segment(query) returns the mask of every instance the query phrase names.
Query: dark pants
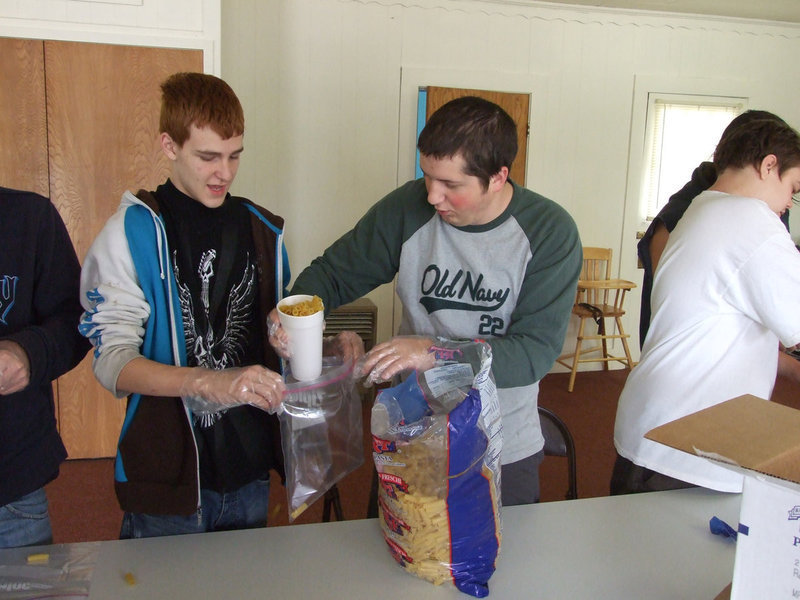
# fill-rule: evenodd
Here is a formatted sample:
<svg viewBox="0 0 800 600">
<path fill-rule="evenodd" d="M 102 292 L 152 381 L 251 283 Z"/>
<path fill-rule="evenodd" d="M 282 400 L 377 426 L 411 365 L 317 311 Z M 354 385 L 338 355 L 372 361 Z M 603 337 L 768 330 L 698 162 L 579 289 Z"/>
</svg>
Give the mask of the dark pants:
<svg viewBox="0 0 800 600">
<path fill-rule="evenodd" d="M 610 495 L 616 495 L 689 488 L 697 486 L 681 480 L 667 476 L 652 470 L 637 465 L 617 454 L 610 484 Z"/>
<path fill-rule="evenodd" d="M 502 465 L 501 470 L 501 501 L 503 507 L 508 506 L 538 503 L 540 498 L 539 468 L 544 458 L 544 450 L 513 463 Z"/>
</svg>

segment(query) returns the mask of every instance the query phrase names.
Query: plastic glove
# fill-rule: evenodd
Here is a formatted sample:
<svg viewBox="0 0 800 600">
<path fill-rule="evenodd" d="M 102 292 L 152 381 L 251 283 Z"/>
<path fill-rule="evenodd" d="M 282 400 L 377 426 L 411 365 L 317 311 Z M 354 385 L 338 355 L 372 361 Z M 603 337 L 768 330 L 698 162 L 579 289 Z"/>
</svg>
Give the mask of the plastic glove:
<svg viewBox="0 0 800 600">
<path fill-rule="evenodd" d="M 357 366 L 354 373 L 357 378 L 366 375 L 364 385 L 368 387 L 373 384 L 390 381 L 394 376 L 404 371 L 413 370 L 423 371 L 434 367 L 436 363 L 436 356 L 432 348 L 434 342 L 433 338 L 418 336 L 398 336 L 371 349 Z"/>
<path fill-rule="evenodd" d="M 3 339 L 0 343 L 0 395 L 8 395 L 25 389 L 29 385 L 30 367 L 29 359 L 26 352 L 18 343 Z"/>
<path fill-rule="evenodd" d="M 190 409 L 196 414 L 213 413 L 237 406 L 248 404 L 274 414 L 280 405 L 286 388 L 281 376 L 260 365 L 218 370 L 214 370 L 200 367 L 192 368 L 181 384 L 180 395 Z"/>
<path fill-rule="evenodd" d="M 344 331 L 335 336 L 323 338 L 323 356 L 336 356 L 341 358 L 343 363 L 351 362 L 355 363 L 363 357 L 365 352 L 362 338 L 356 333 L 352 331 Z"/>
<path fill-rule="evenodd" d="M 290 358 L 291 354 L 289 346 L 289 335 L 282 327 L 278 315 L 278 309 L 274 308 L 268 315 L 267 320 L 268 339 L 270 344 L 278 355 L 284 359 Z"/>
</svg>

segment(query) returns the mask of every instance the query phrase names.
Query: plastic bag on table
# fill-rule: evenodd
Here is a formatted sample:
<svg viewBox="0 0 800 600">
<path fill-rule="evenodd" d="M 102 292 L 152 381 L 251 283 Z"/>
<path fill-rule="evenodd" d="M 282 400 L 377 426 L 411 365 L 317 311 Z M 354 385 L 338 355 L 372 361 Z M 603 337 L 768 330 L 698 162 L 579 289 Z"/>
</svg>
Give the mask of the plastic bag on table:
<svg viewBox="0 0 800 600">
<path fill-rule="evenodd" d="M 343 364 L 339 358 L 324 357 L 321 377 L 310 381 L 294 382 L 289 370 L 286 377 L 287 389 L 279 415 L 286 476 L 286 484 L 289 507 L 289 521 L 293 521 L 337 482 L 364 463 L 361 397 L 356 389 L 351 361 Z"/>
<path fill-rule="evenodd" d="M 378 502 L 383 534 L 392 555 L 408 571 L 437 585 L 448 580 L 462 592 L 478 597 L 488 596 L 488 581 L 494 571 L 501 538 L 500 503 L 500 456 L 502 437 L 497 391 L 491 372 L 491 348 L 485 343 L 438 340 L 436 350 L 437 366 L 424 372 L 414 372 L 397 386 L 382 390 L 376 398 L 371 415 L 374 460 L 380 484 Z"/>
<path fill-rule="evenodd" d="M 0 599 L 29 600 L 45 598 L 76 599 L 88 598 L 91 581 L 99 550 L 99 543 L 95 542 L 73 544 L 61 544 L 0 550 Z"/>
</svg>

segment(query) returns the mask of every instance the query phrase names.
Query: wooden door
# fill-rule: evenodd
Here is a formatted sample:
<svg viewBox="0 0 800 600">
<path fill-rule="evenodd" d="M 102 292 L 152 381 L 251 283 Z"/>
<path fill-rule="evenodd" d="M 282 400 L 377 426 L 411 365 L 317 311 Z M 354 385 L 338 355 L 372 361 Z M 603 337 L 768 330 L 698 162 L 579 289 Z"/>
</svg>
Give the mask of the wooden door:
<svg viewBox="0 0 800 600">
<path fill-rule="evenodd" d="M 529 128 L 529 108 L 530 98 L 528 94 L 465 89 L 427 86 L 426 120 L 440 107 L 447 102 L 456 98 L 469 95 L 483 98 L 501 106 L 512 118 L 517 126 L 518 152 L 510 171 L 510 178 L 520 186 L 525 187 L 527 156 L 527 143 Z"/>
<path fill-rule="evenodd" d="M 47 142 L 47 121 L 45 109 L 43 41 L 39 40 L 24 40 L 9 38 L 0 38 L 0 149 L 0 186 L 32 191 L 44 196 L 49 196 Z"/>
<path fill-rule="evenodd" d="M 80 260 L 84 257 L 94 238 L 117 207 L 125 189 L 153 188 L 167 177 L 169 166 L 158 145 L 158 125 L 160 105 L 160 83 L 170 74 L 182 70 L 203 71 L 202 51 L 122 46 L 69 42 L 46 41 L 44 45 L 50 196 L 65 221 Z M 71 458 L 113 457 L 125 407 L 125 400 L 116 399 L 96 382 L 92 372 L 90 353 L 78 367 L 57 381 L 60 432 Z"/>
</svg>

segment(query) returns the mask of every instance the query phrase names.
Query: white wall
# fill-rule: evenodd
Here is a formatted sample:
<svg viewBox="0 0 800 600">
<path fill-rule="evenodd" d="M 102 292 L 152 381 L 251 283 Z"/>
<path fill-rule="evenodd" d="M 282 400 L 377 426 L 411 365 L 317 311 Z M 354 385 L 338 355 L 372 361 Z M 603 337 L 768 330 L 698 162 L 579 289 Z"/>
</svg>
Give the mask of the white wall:
<svg viewBox="0 0 800 600">
<path fill-rule="evenodd" d="M 631 11 L 563 7 L 519 1 L 427 0 L 222 0 L 222 74 L 242 96 L 247 119 L 246 150 L 236 189 L 286 217 L 293 271 L 297 272 L 347 229 L 377 199 L 413 175 L 415 88 L 427 84 L 531 92 L 532 112 L 527 185 L 561 203 L 576 219 L 584 244 L 614 247 L 623 278 L 641 282 L 635 259 L 636 217 L 625 218 L 638 201 L 638 180 L 644 116 L 640 97 L 650 91 L 697 93 L 725 89 L 750 98 L 750 107 L 772 110 L 796 126 L 800 125 L 800 63 L 800 30 L 797 26 L 719 18 L 707 19 Z M 388 287 L 375 294 L 381 317 L 379 336 L 384 340 L 391 333 L 392 291 Z M 638 327 L 638 296 L 629 305 L 628 331 L 635 334 Z M 649 91 L 648 85 L 669 87 Z"/>
<path fill-rule="evenodd" d="M 219 75 L 221 58 L 220 29 L 220 0 L 0 0 L 0 36 L 26 38 L 192 49 L 204 50 L 204 71 Z"/>
</svg>

